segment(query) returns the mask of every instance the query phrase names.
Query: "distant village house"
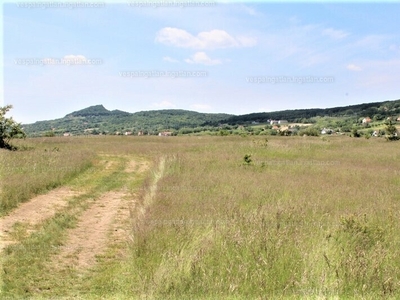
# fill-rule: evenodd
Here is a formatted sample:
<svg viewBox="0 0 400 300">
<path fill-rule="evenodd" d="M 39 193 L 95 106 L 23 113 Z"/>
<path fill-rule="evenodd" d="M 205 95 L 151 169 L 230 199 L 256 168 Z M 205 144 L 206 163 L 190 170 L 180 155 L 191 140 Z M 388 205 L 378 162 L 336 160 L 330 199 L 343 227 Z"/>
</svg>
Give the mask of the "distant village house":
<svg viewBox="0 0 400 300">
<path fill-rule="evenodd" d="M 161 132 L 157 135 L 162 136 L 172 136 L 172 132 Z"/>
<path fill-rule="evenodd" d="M 331 134 L 335 133 L 335 131 L 331 129 L 327 128 L 323 128 L 323 131 L 322 129 L 321 134 L 324 134 L 322 135 L 327 134 Z"/>
<path fill-rule="evenodd" d="M 371 123 L 372 120 L 368 117 L 367 117 L 363 119 L 362 122 L 363 124 L 367 124 Z"/>
<path fill-rule="evenodd" d="M 270 125 L 275 125 L 279 124 L 280 125 L 284 124 L 288 124 L 288 121 L 286 120 L 270 120 Z"/>
</svg>

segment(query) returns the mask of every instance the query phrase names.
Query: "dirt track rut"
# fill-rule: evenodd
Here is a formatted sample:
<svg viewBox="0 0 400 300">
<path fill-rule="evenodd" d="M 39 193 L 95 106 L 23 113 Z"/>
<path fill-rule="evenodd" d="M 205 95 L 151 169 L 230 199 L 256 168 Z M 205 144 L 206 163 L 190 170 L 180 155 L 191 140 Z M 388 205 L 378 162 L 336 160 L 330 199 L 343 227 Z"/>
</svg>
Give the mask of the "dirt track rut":
<svg viewBox="0 0 400 300">
<path fill-rule="evenodd" d="M 90 266 L 96 262 L 95 256 L 103 251 L 108 241 L 108 236 L 112 229 L 112 225 L 120 209 L 124 209 L 124 202 L 123 198 L 127 196 L 121 192 L 108 192 L 95 201 L 95 203 L 81 215 L 78 221 L 78 226 L 70 231 L 65 246 L 61 247 L 60 252 L 55 259 L 59 264 L 65 267 L 76 267 L 80 268 Z"/>
<path fill-rule="evenodd" d="M 49 263 L 59 269 L 71 268 L 78 269 L 86 269 L 95 264 L 97 260 L 96 256 L 101 254 L 112 244 L 124 242 L 129 240 L 130 209 L 134 202 L 134 197 L 125 186 L 123 188 L 109 191 L 95 198 L 87 200 L 88 208 L 79 214 L 76 227 L 68 230 L 66 239 L 56 255 L 50 258 Z M 29 233 L 39 229 L 41 223 L 51 218 L 59 211 L 67 207 L 69 200 L 76 196 L 81 195 L 85 197 L 84 193 L 75 191 L 67 187 L 60 187 L 44 195 L 37 196 L 22 204 L 8 215 L 0 219 L 0 252 L 11 243 L 18 243 L 11 237 L 15 224 L 23 224 Z M 127 177 L 127 182 L 134 179 L 149 168 L 148 162 L 130 159 L 126 163 L 124 171 Z M 99 172 L 109 173 L 118 166 L 116 158 L 107 157 L 99 163 Z"/>
<path fill-rule="evenodd" d="M 0 220 L 0 236 L 1 240 L 0 245 L 0 251 L 8 245 L 15 242 L 9 234 L 13 229 L 13 226 L 18 223 L 26 225 L 29 232 L 33 232 L 36 226 L 47 219 L 52 217 L 60 209 L 67 206 L 69 199 L 80 194 L 79 192 L 74 191 L 67 187 L 62 187 L 51 191 L 46 194 L 37 196 L 33 198 L 28 202 L 23 203 L 16 209 Z"/>
<path fill-rule="evenodd" d="M 104 252 L 107 247 L 110 243 L 116 243 L 129 240 L 129 228 L 130 208 L 133 204 L 135 200 L 133 195 L 128 193 L 124 187 L 122 190 L 116 190 L 108 192 L 99 197 L 79 218 L 77 226 L 73 229 L 69 230 L 67 240 L 64 245 L 60 249 L 60 253 L 54 258 L 53 262 L 59 268 L 73 268 L 82 269 L 90 267 L 96 263 L 96 256 Z M 133 176 L 145 172 L 149 167 L 148 163 L 131 160 L 127 164 L 124 172 Z"/>
</svg>

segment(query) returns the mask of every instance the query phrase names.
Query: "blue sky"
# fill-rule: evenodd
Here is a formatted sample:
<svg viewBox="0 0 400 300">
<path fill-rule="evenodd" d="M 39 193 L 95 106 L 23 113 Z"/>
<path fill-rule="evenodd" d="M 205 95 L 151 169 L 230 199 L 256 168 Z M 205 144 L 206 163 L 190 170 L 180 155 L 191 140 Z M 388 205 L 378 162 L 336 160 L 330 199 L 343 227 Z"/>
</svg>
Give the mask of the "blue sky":
<svg viewBox="0 0 400 300">
<path fill-rule="evenodd" d="M 212 0 L 198 0 L 209 7 L 141 7 L 134 0 L 125 3 L 113 4 L 104 2 L 100 7 L 73 8 L 69 7 L 22 7 L 21 2 L 5 4 L 3 8 L 3 60 L 4 94 L 0 104 L 13 104 L 12 114 L 17 121 L 26 123 L 63 117 L 67 113 L 101 103 L 108 109 L 119 109 L 130 112 L 158 109 L 185 109 L 206 112 L 222 112 L 235 114 L 303 108 L 321 108 L 387 100 L 400 99 L 400 3 L 291 2 L 216 2 Z M 159 5 L 163 0 L 147 1 Z M 187 4 L 190 0 L 179 0 Z M 147 78 L 139 76 L 152 75 Z M 180 77 L 172 76 L 180 73 Z"/>
</svg>

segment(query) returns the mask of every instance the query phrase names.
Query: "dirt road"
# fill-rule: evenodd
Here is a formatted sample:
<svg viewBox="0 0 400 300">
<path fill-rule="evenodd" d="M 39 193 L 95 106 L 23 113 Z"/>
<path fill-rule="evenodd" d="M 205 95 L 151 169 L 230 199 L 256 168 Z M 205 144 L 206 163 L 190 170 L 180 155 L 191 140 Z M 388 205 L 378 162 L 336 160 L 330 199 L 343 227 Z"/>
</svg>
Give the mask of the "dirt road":
<svg viewBox="0 0 400 300">
<path fill-rule="evenodd" d="M 17 230 L 23 228 L 23 238 L 28 238 L 34 232 L 40 230 L 42 225 L 57 214 L 68 208 L 72 201 L 79 202 L 78 196 L 85 201 L 85 208 L 81 211 L 77 210 L 78 215 L 76 226 L 66 231 L 66 239 L 56 255 L 48 260 L 58 268 L 72 268 L 83 269 L 92 266 L 96 263 L 96 256 L 102 253 L 110 244 L 129 240 L 129 229 L 130 207 L 135 203 L 135 195 L 129 192 L 129 189 L 125 186 L 105 192 L 95 197 L 90 197 L 94 192 L 85 186 L 78 189 L 67 186 L 64 186 L 33 198 L 29 201 L 22 204 L 8 215 L 0 218 L 0 251 L 4 251 L 7 246 L 21 242 L 21 236 L 15 238 Z M 95 172 L 97 180 L 115 173 L 123 163 L 122 171 L 127 183 L 137 177 L 143 175 L 149 168 L 148 162 L 143 161 L 129 160 L 106 156 L 98 165 L 99 170 Z M 82 175 L 86 181 L 90 182 L 90 175 Z"/>
</svg>

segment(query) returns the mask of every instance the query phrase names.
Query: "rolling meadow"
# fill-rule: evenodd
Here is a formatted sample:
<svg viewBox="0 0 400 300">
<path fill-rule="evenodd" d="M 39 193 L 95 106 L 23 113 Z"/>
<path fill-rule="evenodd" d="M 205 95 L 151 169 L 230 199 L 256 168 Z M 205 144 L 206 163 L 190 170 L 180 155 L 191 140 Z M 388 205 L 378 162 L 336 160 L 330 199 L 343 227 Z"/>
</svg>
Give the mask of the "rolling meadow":
<svg viewBox="0 0 400 300">
<path fill-rule="evenodd" d="M 20 151 L 0 151 L 0 216 L 4 222 L 38 195 L 44 196 L 60 189 L 68 189 L 68 198 L 45 217 L 27 222 L 22 218 L 0 233 L 5 241 L 1 255 L 1 299 L 23 298 L 44 299 L 70 298 L 97 299 L 376 299 L 398 299 L 400 295 L 400 161 L 399 142 L 387 142 L 382 138 L 358 139 L 345 136 L 317 137 L 290 137 L 190 136 L 163 137 L 151 136 L 99 136 L 38 138 L 15 141 Z M 95 229 L 104 226 L 104 233 L 95 245 L 97 233 L 79 239 L 79 228 Z M 86 245 L 94 255 L 83 255 Z M 102 214 L 112 214 L 103 223 Z M 75 244 L 83 245 L 75 250 Z"/>
</svg>

